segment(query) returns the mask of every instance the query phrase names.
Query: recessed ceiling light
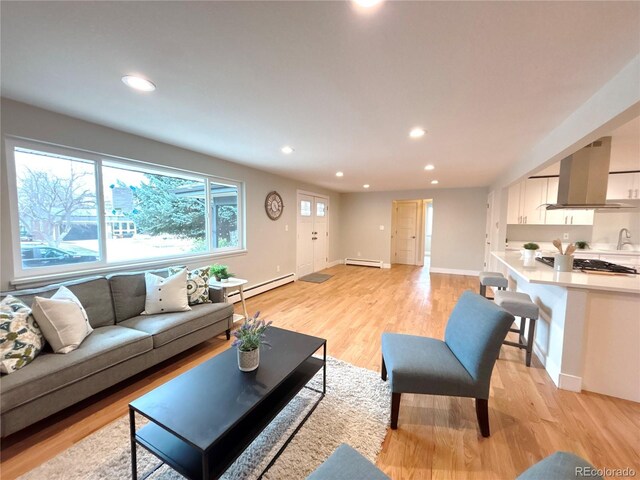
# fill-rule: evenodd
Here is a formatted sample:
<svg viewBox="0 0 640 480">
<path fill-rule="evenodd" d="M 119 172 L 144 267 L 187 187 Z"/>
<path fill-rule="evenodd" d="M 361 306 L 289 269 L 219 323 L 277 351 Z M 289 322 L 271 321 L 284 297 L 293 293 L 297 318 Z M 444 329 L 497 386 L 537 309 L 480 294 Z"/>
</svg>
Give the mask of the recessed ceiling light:
<svg viewBox="0 0 640 480">
<path fill-rule="evenodd" d="M 415 127 L 410 131 L 409 136 L 412 138 L 419 138 L 425 135 L 426 131 L 423 128 L 419 127 Z"/>
<path fill-rule="evenodd" d="M 363 188 L 367 189 L 371 187 L 370 186 L 369 184 L 365 184 L 364 183 Z"/>
<path fill-rule="evenodd" d="M 287 154 L 287 155 L 293 153 L 294 151 L 294 149 L 290 146 L 286 145 L 281 148 L 282 153 Z"/>
<path fill-rule="evenodd" d="M 338 177 L 343 177 L 344 175 L 345 174 L 341 171 L 338 171 L 335 175 Z"/>
<path fill-rule="evenodd" d="M 122 82 L 131 88 L 141 91 L 149 92 L 155 90 L 156 88 L 155 84 L 148 80 L 144 78 L 137 76 L 131 75 L 127 75 L 122 77 Z"/>
<path fill-rule="evenodd" d="M 383 0 L 353 0 L 354 3 L 360 7 L 366 8 L 370 8 L 382 3 Z"/>
<path fill-rule="evenodd" d="M 424 167 L 424 170 L 431 171 L 429 170 L 434 170 L 434 165 L 429 164 Z"/>
<path fill-rule="evenodd" d="M 439 181 L 437 180 L 433 180 L 432 179 L 431 184 L 435 184 L 434 185 L 439 183 Z"/>
</svg>

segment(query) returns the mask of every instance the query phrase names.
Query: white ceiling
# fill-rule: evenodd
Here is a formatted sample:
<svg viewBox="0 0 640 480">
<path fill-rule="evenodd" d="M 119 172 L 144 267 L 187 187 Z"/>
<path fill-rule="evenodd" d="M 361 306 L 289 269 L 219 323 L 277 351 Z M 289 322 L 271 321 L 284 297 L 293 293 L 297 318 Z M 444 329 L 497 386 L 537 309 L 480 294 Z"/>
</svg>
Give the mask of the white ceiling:
<svg viewBox="0 0 640 480">
<path fill-rule="evenodd" d="M 640 2 L 386 2 L 374 14 L 362 15 L 346 2 L 1 2 L 2 96 L 341 191 L 359 191 L 366 182 L 375 190 L 422 188 L 437 177 L 440 188 L 485 186 L 544 137 L 639 53 Z M 159 86 L 153 94 L 138 94 L 121 84 L 121 75 L 140 72 Z M 428 134 L 420 140 L 408 139 L 408 131 L 417 124 L 427 128 Z M 297 151 L 285 157 L 279 148 L 288 143 Z M 427 162 L 437 165 L 433 173 L 422 170 Z M 341 180 L 334 175 L 339 169 L 346 173 Z"/>
</svg>

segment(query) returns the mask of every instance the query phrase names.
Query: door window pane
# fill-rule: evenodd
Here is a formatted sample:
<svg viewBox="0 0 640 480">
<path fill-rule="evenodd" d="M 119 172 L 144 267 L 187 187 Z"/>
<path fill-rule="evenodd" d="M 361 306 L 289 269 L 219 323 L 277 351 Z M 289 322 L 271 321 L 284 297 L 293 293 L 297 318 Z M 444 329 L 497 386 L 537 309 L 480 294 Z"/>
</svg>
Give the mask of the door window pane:
<svg viewBox="0 0 640 480">
<path fill-rule="evenodd" d="M 311 202 L 302 200 L 300 203 L 300 215 L 306 217 L 311 216 Z"/>
<path fill-rule="evenodd" d="M 102 169 L 107 245 L 107 258 L 109 262 L 157 258 L 202 252 L 207 249 L 205 227 L 205 180 L 142 171 L 125 166 L 105 162 Z"/>
<path fill-rule="evenodd" d="M 325 215 L 325 208 L 326 206 L 324 202 L 317 202 L 316 205 L 316 215 L 319 217 L 324 217 Z"/>
<path fill-rule="evenodd" d="M 23 268 L 38 268 L 97 261 L 101 258 L 99 253 L 95 166 L 91 161 L 40 152 L 26 149 L 16 148 L 14 152 L 18 202 L 18 214 L 20 226 L 20 247 Z"/>
<path fill-rule="evenodd" d="M 211 222 L 212 236 L 214 245 L 214 249 L 225 248 L 239 248 L 238 213 L 238 188 L 235 186 L 231 186 L 210 182 L 211 188 L 210 194 L 211 198 L 211 211 L 212 209 Z"/>
</svg>

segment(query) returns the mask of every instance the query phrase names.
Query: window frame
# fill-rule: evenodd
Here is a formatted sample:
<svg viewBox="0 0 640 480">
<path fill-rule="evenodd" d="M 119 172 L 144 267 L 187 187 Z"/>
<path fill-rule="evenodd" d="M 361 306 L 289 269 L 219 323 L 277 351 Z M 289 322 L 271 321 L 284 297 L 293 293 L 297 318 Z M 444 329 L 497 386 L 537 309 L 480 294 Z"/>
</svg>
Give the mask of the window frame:
<svg viewBox="0 0 640 480">
<path fill-rule="evenodd" d="M 154 267 L 173 264 L 177 261 L 184 263 L 195 261 L 246 254 L 246 240 L 245 183 L 219 176 L 110 155 L 13 136 L 5 136 L 5 146 L 10 218 L 10 240 L 13 263 L 13 276 L 9 283 L 13 285 L 25 284 L 53 279 L 59 279 L 93 273 L 105 273 L 118 270 Z M 15 148 L 38 151 L 47 154 L 81 160 L 93 164 L 96 198 L 97 235 L 99 260 L 95 261 L 43 267 L 25 268 L 22 264 L 20 230 L 17 172 L 15 156 Z M 178 254 L 168 256 L 144 258 L 114 262 L 107 262 L 107 235 L 104 191 L 102 170 L 104 162 L 105 166 L 128 168 L 144 173 L 153 173 L 163 175 L 185 177 L 204 182 L 205 194 L 205 208 L 206 250 L 202 252 Z M 214 248 L 214 241 L 211 229 L 211 184 L 220 184 L 237 188 L 237 209 L 238 247 Z"/>
</svg>

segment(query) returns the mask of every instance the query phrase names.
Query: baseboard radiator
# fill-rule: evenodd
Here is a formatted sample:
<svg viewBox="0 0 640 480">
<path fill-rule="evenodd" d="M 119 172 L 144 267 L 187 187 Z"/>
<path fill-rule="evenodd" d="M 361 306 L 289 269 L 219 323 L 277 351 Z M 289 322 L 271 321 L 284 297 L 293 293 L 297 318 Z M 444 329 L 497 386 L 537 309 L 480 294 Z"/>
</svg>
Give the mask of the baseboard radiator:
<svg viewBox="0 0 640 480">
<path fill-rule="evenodd" d="M 284 285 L 295 281 L 296 277 L 295 273 L 291 273 L 286 275 L 263 282 L 244 289 L 244 295 L 246 299 Z M 234 303 L 241 301 L 239 290 L 228 293 L 228 298 L 229 302 Z"/>
<path fill-rule="evenodd" d="M 345 258 L 344 264 L 347 265 L 365 266 L 379 268 L 383 268 L 383 262 L 379 260 L 375 260 L 355 258 Z"/>
</svg>

